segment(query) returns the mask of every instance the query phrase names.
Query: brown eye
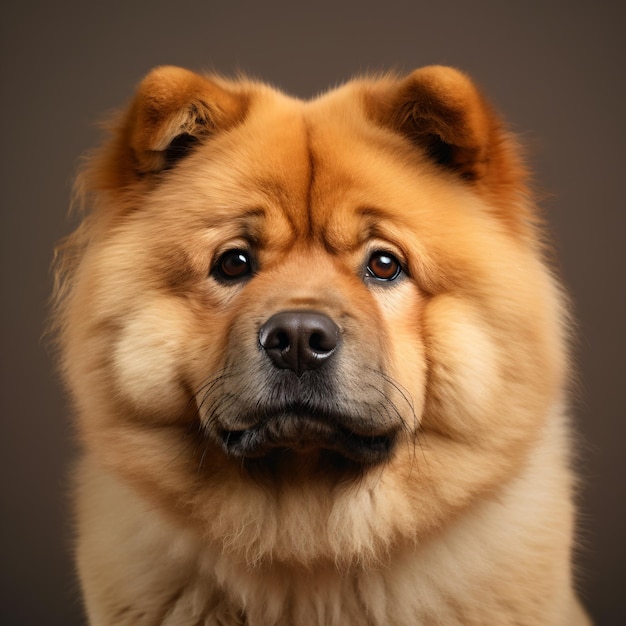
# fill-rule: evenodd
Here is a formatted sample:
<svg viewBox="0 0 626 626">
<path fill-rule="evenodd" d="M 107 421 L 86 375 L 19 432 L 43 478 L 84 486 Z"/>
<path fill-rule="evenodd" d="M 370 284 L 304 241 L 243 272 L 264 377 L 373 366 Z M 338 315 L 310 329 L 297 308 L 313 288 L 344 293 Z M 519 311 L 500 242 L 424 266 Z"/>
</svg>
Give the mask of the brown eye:
<svg viewBox="0 0 626 626">
<path fill-rule="evenodd" d="M 241 250 L 229 250 L 220 256 L 215 267 L 216 274 L 223 280 L 230 281 L 241 279 L 249 276 L 252 272 L 251 262 L 248 252 Z"/>
<path fill-rule="evenodd" d="M 397 278 L 402 271 L 400 263 L 394 255 L 384 251 L 376 251 L 371 256 L 368 262 L 367 271 L 370 276 L 381 281 L 391 281 Z"/>
</svg>

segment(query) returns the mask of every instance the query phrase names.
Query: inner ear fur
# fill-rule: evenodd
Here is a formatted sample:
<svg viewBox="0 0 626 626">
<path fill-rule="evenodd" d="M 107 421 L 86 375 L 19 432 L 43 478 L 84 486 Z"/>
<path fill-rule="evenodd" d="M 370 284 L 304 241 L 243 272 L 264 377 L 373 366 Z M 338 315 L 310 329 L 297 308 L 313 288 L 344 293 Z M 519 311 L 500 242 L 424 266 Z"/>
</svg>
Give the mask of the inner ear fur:
<svg viewBox="0 0 626 626">
<path fill-rule="evenodd" d="M 112 156 L 116 164 L 115 168 L 122 183 L 147 174 L 156 173 L 172 167 L 193 148 L 195 144 L 203 139 L 228 128 L 243 118 L 245 107 L 245 97 L 229 88 L 226 84 L 179 67 L 163 66 L 152 70 L 139 85 L 136 94 L 119 127 Z"/>
</svg>

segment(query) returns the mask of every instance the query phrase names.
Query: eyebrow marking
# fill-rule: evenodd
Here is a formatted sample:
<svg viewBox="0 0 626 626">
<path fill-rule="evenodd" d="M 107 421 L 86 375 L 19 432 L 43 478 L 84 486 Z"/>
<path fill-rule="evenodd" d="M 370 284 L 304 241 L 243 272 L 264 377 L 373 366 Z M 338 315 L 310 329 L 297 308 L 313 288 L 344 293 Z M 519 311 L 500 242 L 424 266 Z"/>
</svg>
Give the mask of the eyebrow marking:
<svg viewBox="0 0 626 626">
<path fill-rule="evenodd" d="M 237 208 L 232 208 L 230 215 L 226 216 L 223 208 L 205 217 L 204 222 L 204 226 L 211 229 L 223 225 L 227 221 L 229 225 L 235 224 L 242 228 L 246 227 L 252 222 L 258 222 L 266 217 L 266 211 L 262 208 L 258 207 L 241 210 Z"/>
<path fill-rule="evenodd" d="M 356 213 L 364 218 L 374 218 L 369 220 L 369 222 L 378 221 L 393 221 L 393 220 L 401 222 L 402 220 L 398 218 L 397 214 L 391 212 L 381 208 L 372 206 L 367 206 L 356 209 Z"/>
</svg>

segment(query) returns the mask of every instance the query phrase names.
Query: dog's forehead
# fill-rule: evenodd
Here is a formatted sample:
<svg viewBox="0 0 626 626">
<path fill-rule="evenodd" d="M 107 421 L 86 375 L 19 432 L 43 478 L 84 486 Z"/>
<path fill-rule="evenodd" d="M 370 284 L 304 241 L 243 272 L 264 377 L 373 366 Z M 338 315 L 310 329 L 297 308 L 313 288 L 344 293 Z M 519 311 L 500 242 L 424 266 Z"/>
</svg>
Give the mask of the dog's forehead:
<svg viewBox="0 0 626 626">
<path fill-rule="evenodd" d="M 248 230 L 265 231 L 265 240 L 278 239 L 285 244 L 288 239 L 314 239 L 333 249 L 352 249 L 361 245 L 373 230 L 373 225 L 392 220 L 394 201 L 390 201 L 388 177 L 372 175 L 372 163 L 380 171 L 396 167 L 395 159 L 381 148 L 378 129 L 367 119 L 358 99 L 332 94 L 311 102 L 303 102 L 276 94 L 266 95 L 253 105 L 245 122 L 218 144 L 217 159 L 214 147 L 208 146 L 207 157 L 212 163 L 204 185 L 212 197 L 219 198 L 219 207 L 208 201 L 216 226 L 223 226 L 226 221 Z M 404 175 L 402 171 L 397 171 L 396 178 Z"/>
</svg>

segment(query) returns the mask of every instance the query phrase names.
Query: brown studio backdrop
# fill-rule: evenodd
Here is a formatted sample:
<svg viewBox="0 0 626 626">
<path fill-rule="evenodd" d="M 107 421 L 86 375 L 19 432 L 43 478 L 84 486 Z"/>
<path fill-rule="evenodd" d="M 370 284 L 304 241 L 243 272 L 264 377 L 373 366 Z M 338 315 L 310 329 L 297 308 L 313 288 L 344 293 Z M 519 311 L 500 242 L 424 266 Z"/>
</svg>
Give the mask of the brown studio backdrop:
<svg viewBox="0 0 626 626">
<path fill-rule="evenodd" d="M 560 259 L 560 269 L 574 301 L 579 328 L 576 351 L 581 381 L 574 413 L 582 438 L 581 590 L 598 624 L 626 624 L 626 610 L 623 594 L 626 516 L 623 484 L 626 462 L 621 449 L 626 429 L 624 384 L 625 358 L 624 234 L 626 223 L 622 193 L 625 93 L 624 9 L 617 2 L 481 2 L 345 3 L 321 2 L 298 5 L 287 2 L 154 2 L 35 2 L 3 6 L 1 24 L 2 110 L 1 225 L 2 243 L 2 413 L 1 426 L 2 578 L 0 588 L 0 625 L 74 626 L 83 622 L 71 561 L 68 471 L 73 453 L 67 403 L 40 339 L 51 282 L 48 272 L 54 242 L 71 229 L 66 217 L 72 176 L 80 154 L 98 142 L 97 120 L 127 100 L 139 78 L 153 66 L 168 63 L 229 73 L 241 69 L 306 98 L 361 71 L 394 68 L 405 70 L 431 63 L 448 63 L 465 69 L 478 81 L 526 143 Z"/>
</svg>

